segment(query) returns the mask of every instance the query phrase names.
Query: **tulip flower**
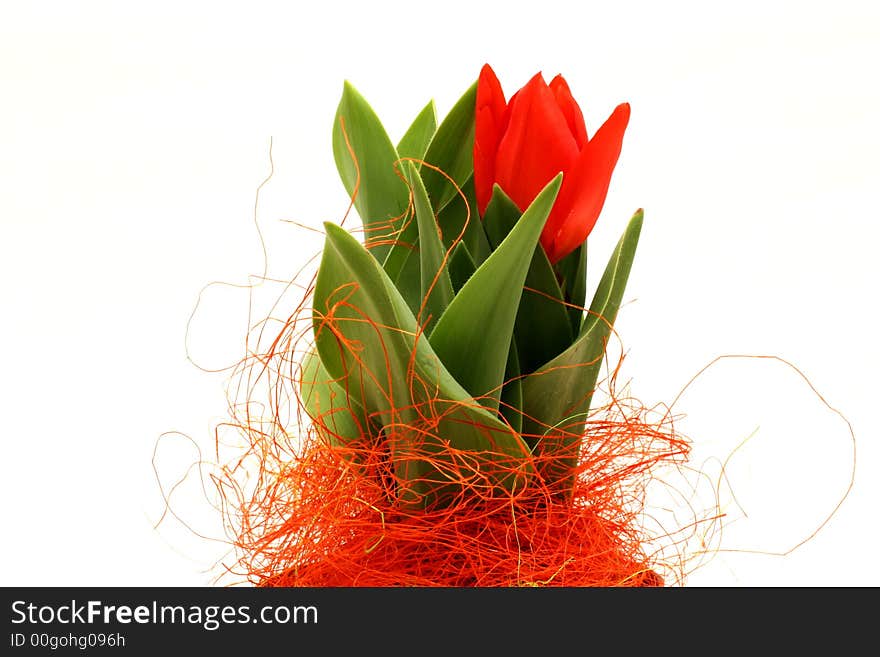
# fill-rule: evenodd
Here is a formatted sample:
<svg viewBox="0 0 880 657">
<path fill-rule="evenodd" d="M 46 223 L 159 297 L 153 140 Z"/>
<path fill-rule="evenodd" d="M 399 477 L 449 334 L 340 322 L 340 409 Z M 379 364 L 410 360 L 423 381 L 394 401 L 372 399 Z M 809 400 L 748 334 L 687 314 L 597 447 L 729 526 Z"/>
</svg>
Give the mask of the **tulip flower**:
<svg viewBox="0 0 880 657">
<path fill-rule="evenodd" d="M 500 83 L 491 67 L 487 63 L 481 70 L 477 86 L 474 153 L 474 182 L 479 213 L 483 215 L 491 198 L 493 185 L 497 184 L 524 211 L 548 182 L 560 172 L 564 173 L 562 187 L 541 236 L 541 243 L 552 263 L 558 262 L 584 242 L 598 219 L 607 194 L 612 173 L 618 159 L 630 114 L 629 103 L 620 104 L 594 135 L 589 140 L 582 112 L 563 77 L 558 74 L 548 85 L 539 72 L 506 103 Z"/>
</svg>

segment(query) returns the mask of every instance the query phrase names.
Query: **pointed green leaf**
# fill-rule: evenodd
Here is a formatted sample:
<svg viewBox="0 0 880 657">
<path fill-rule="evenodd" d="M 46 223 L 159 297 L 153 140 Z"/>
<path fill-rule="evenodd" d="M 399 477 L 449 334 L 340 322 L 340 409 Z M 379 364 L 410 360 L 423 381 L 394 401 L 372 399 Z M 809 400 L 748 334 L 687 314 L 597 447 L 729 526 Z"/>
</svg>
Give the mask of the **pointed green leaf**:
<svg viewBox="0 0 880 657">
<path fill-rule="evenodd" d="M 556 481 L 569 476 L 576 463 L 576 447 L 580 440 L 604 354 L 605 347 L 618 311 L 633 261 L 643 220 L 643 213 L 640 209 L 630 221 L 607 266 L 594 296 L 588 315 L 584 321 L 579 335 L 572 346 L 523 380 L 524 436 L 531 444 L 546 433 L 545 437 L 538 440 L 536 448 L 546 454 L 549 449 L 563 455 L 549 462 L 543 474 L 548 481 Z"/>
<path fill-rule="evenodd" d="M 504 241 L 477 270 L 455 297 L 439 320 L 430 338 L 431 345 L 449 371 L 463 387 L 488 408 L 497 410 L 516 318 L 525 279 L 542 230 L 557 195 L 561 182 L 561 173 L 542 190 Z"/>
<path fill-rule="evenodd" d="M 414 277 L 416 282 L 420 282 L 420 260 L 418 249 L 419 228 L 416 217 L 408 212 L 397 238 L 391 246 L 385 259 L 382 264 L 384 269 L 390 278 L 397 284 L 402 281 L 402 285 L 412 287 L 409 281 Z M 418 296 L 411 298 L 405 295 L 407 300 L 414 312 L 418 311 L 420 300 Z M 414 287 L 420 291 L 420 285 Z"/>
<path fill-rule="evenodd" d="M 425 162 L 438 168 L 448 176 L 460 187 L 466 182 L 473 172 L 473 154 L 476 94 L 476 83 L 474 83 L 455 104 L 438 128 L 425 153 Z M 439 213 L 457 194 L 455 187 L 447 177 L 428 167 L 423 167 L 422 176 L 433 206 Z"/>
<path fill-rule="evenodd" d="M 530 264 L 516 321 L 516 341 L 519 351 L 520 368 L 524 374 L 530 373 L 543 364 L 563 351 L 571 345 L 575 335 L 571 328 L 569 316 L 554 271 L 543 249 L 539 246 L 535 251 Z"/>
<path fill-rule="evenodd" d="M 446 264 L 446 250 L 441 240 L 433 210 L 418 169 L 413 162 L 409 161 L 404 164 L 404 170 L 412 189 L 414 209 L 417 220 L 419 235 L 421 313 L 418 317 L 428 333 L 454 297 L 452 284 Z"/>
<path fill-rule="evenodd" d="M 391 459 L 406 502 L 416 507 L 453 492 L 456 486 L 442 471 L 444 462 L 458 474 L 469 468 L 478 468 L 495 485 L 511 488 L 525 484 L 530 471 L 529 450 L 520 437 L 496 416 L 480 406 L 450 374 L 423 334 L 419 334 L 416 319 L 383 269 L 353 237 L 334 224 L 325 224 L 327 238 L 314 290 L 314 327 L 317 350 L 327 372 L 337 380 L 345 380 L 350 394 L 361 403 L 370 419 L 383 428 L 391 443 Z M 466 464 L 448 450 L 452 447 L 471 454 Z"/>
<path fill-rule="evenodd" d="M 312 350 L 303 359 L 300 385 L 301 395 L 306 411 L 323 439 L 334 445 L 343 445 L 350 442 L 361 440 L 369 435 L 370 428 L 359 404 L 348 394 L 344 388 L 327 373 L 316 351 Z"/>
<path fill-rule="evenodd" d="M 421 306 L 421 290 L 420 257 L 417 243 L 414 247 L 396 252 L 403 258 L 398 269 L 392 279 L 396 287 L 406 302 L 414 316 L 418 314 Z M 392 249 L 392 255 L 400 245 L 396 244 Z"/>
<path fill-rule="evenodd" d="M 419 239 L 419 229 L 416 221 L 411 221 L 404 226 L 397 242 L 391 246 L 383 264 L 385 270 L 404 295 L 413 312 L 417 313 L 421 304 L 421 298 L 411 293 L 416 287 L 412 282 L 412 276 L 420 282 L 419 257 L 414 252 Z M 399 143 L 397 151 L 401 158 L 423 159 L 429 143 L 436 131 L 436 109 L 433 99 L 420 113 Z"/>
<path fill-rule="evenodd" d="M 450 256 L 448 267 L 454 291 L 456 293 L 460 290 L 477 269 L 464 242 L 458 242 L 454 248 Z"/>
<path fill-rule="evenodd" d="M 397 153 L 402 158 L 413 158 L 419 160 L 423 158 L 431 139 L 437 130 L 436 105 L 432 99 L 422 110 L 411 125 L 398 144 Z"/>
<path fill-rule="evenodd" d="M 472 176 L 462 187 L 463 196 L 457 194 L 438 215 L 438 221 L 445 246 L 449 249 L 460 237 L 467 247 L 474 263 L 478 266 L 487 258 L 491 250 L 483 225 L 477 213 L 477 206 Z"/>
<path fill-rule="evenodd" d="M 493 192 L 483 217 L 483 221 L 485 232 L 492 250 L 496 249 L 502 242 L 520 219 L 522 212 L 516 204 L 502 189 L 499 185 L 495 184 L 493 188 Z"/>
<path fill-rule="evenodd" d="M 508 361 L 506 366 L 504 386 L 502 390 L 500 408 L 501 414 L 515 431 L 521 432 L 522 426 L 522 390 L 521 373 L 516 345 L 512 344 L 509 353 Z"/>
<path fill-rule="evenodd" d="M 465 197 L 458 195 L 436 216 L 444 246 L 447 250 L 452 248 L 458 238 L 465 243 L 472 258 L 477 265 L 481 264 L 491 251 L 481 222 L 476 213 L 476 204 L 472 178 L 461 188 Z M 420 302 L 414 294 L 408 294 L 416 288 L 411 280 L 420 281 L 419 259 L 417 251 L 418 245 L 418 222 L 411 218 L 405 225 L 396 242 L 391 248 L 383 264 L 385 270 L 404 295 L 414 313 L 418 312 Z M 423 167 L 420 172 L 424 174 L 427 169 Z"/>
<path fill-rule="evenodd" d="M 378 117 L 366 101 L 350 83 L 346 82 L 333 125 L 332 140 L 334 157 L 340 176 L 349 195 L 355 195 L 354 204 L 365 228 L 365 243 L 379 262 L 384 261 L 409 203 L 408 189 L 394 169 L 399 156 Z"/>
<path fill-rule="evenodd" d="M 556 269 L 562 277 L 561 287 L 564 297 L 569 303 L 568 311 L 574 335 L 578 334 L 583 320 L 586 291 L 587 242 L 584 242 L 581 246 L 558 263 Z"/>
<path fill-rule="evenodd" d="M 515 338 L 521 372 L 527 374 L 560 353 L 571 344 L 574 336 L 565 303 L 553 269 L 542 247 L 535 249 L 528 271 L 515 325 Z M 495 184 L 492 196 L 484 214 L 483 220 L 487 236 L 492 247 L 496 248 L 506 237 L 519 220 L 522 214 L 516 204 Z"/>
</svg>

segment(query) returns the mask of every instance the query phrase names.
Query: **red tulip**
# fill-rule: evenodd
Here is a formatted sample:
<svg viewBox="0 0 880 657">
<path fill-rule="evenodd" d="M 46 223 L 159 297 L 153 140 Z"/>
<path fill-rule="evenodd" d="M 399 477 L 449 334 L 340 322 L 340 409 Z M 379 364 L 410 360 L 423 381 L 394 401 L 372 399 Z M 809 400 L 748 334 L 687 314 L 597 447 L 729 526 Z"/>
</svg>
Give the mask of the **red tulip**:
<svg viewBox="0 0 880 657">
<path fill-rule="evenodd" d="M 487 63 L 481 70 L 477 87 L 474 153 L 474 181 L 479 213 L 483 215 L 490 200 L 495 182 L 523 211 L 548 182 L 560 172 L 564 173 L 562 186 L 541 237 L 541 242 L 551 262 L 555 263 L 573 251 L 586 240 L 597 220 L 605 200 L 613 171 L 618 159 L 630 114 L 629 103 L 620 104 L 592 138 L 588 139 L 582 112 L 563 77 L 558 74 L 548 86 L 539 72 L 507 102 L 494 71 Z"/>
</svg>

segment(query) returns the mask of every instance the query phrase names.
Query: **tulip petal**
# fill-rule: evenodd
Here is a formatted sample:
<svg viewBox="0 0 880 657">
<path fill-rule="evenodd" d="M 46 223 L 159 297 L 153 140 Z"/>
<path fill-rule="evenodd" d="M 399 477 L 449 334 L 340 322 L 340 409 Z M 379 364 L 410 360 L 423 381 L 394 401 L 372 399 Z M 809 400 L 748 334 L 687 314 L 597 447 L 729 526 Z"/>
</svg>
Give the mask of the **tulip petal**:
<svg viewBox="0 0 880 657">
<path fill-rule="evenodd" d="M 551 91 L 539 72 L 516 95 L 509 106 L 509 122 L 505 133 L 499 145 L 495 167 L 495 180 L 507 194 L 521 209 L 526 208 L 550 180 L 560 172 L 566 173 L 576 160 L 579 150 L 566 120 Z"/>
<path fill-rule="evenodd" d="M 565 117 L 579 150 L 584 148 L 588 141 L 587 132 L 583 115 L 579 106 L 572 95 L 569 87 L 562 75 L 558 75 L 549 83 L 549 88 L 554 94 L 556 101 Z"/>
<path fill-rule="evenodd" d="M 474 175 L 475 189 L 478 207 L 481 217 L 490 200 L 495 177 L 496 153 L 507 123 L 508 108 L 500 82 L 490 66 L 485 64 L 480 72 L 477 87 L 475 118 L 474 157 Z"/>
<path fill-rule="evenodd" d="M 555 263 L 570 253 L 586 240 L 597 220 L 605 201 L 613 171 L 620 155 L 623 137 L 630 117 L 630 107 L 627 102 L 618 106 L 585 147 L 571 170 L 564 179 L 559 197 L 542 235 L 542 243 L 551 261 Z"/>
</svg>

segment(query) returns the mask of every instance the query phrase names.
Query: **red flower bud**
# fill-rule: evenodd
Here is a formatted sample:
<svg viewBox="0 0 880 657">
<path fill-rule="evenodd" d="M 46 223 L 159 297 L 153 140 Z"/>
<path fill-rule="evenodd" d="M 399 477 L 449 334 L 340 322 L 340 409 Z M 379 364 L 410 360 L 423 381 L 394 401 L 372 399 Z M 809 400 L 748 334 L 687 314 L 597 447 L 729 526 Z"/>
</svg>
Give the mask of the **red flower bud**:
<svg viewBox="0 0 880 657">
<path fill-rule="evenodd" d="M 573 251 L 586 240 L 600 214 L 619 155 L 630 114 L 629 103 L 620 104 L 592 138 L 588 139 L 582 112 L 563 77 L 558 74 L 548 86 L 539 72 L 507 102 L 494 71 L 487 63 L 481 70 L 477 87 L 474 153 L 474 181 L 478 208 L 481 216 L 485 213 L 495 182 L 524 211 L 548 182 L 560 172 L 564 174 L 561 189 L 541 236 L 541 242 L 551 262 L 555 263 Z"/>
</svg>

